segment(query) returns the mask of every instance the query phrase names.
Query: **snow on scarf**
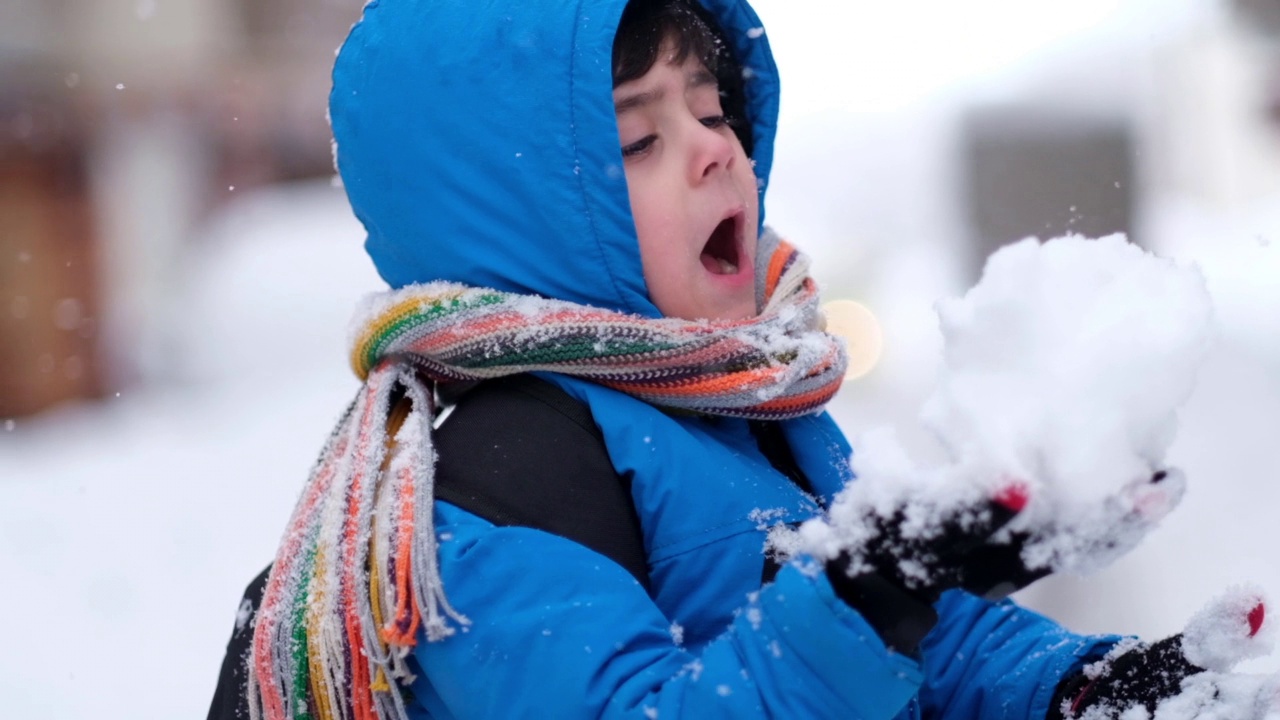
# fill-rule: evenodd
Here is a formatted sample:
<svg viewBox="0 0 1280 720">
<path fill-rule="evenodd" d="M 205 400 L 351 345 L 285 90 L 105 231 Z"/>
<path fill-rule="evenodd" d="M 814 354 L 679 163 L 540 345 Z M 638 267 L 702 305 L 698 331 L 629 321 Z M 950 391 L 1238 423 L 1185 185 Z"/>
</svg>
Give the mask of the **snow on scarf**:
<svg viewBox="0 0 1280 720">
<path fill-rule="evenodd" d="M 808 260 L 787 243 L 765 234 L 761 252 L 773 247 L 759 269 L 760 316 L 741 321 L 689 321 L 671 318 L 649 319 L 570 303 L 440 282 L 411 286 L 372 297 L 356 316 L 352 363 L 364 386 L 328 441 L 286 529 L 258 613 L 247 671 L 251 717 L 365 720 L 406 719 L 406 710 L 393 681 L 411 679 L 403 661 L 422 630 L 430 642 L 443 639 L 470 621 L 447 602 L 438 566 L 437 539 L 432 525 L 434 464 L 431 434 L 435 411 L 432 383 L 487 379 L 535 370 L 586 378 L 664 408 L 769 421 L 815 413 L 835 394 L 847 363 L 842 342 L 823 332 L 816 285 L 808 275 Z M 385 435 L 394 400 L 402 392 L 413 407 L 391 443 Z"/>
</svg>

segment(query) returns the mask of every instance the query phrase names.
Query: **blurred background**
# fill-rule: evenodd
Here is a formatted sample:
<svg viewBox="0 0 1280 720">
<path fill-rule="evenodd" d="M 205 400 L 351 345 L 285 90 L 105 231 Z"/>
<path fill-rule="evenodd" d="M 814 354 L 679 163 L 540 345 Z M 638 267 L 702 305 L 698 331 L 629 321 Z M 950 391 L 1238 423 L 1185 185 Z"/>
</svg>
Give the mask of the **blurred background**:
<svg viewBox="0 0 1280 720">
<path fill-rule="evenodd" d="M 0 581 L 0 703 L 12 717 L 203 718 L 243 587 L 270 558 L 309 466 L 356 385 L 345 361 L 346 320 L 357 298 L 382 286 L 360 247 L 364 236 L 334 181 L 325 108 L 332 55 L 361 9 L 359 0 L 9 0 L 0 6 Z M 1224 586 L 1252 580 L 1280 597 L 1279 462 L 1273 449 L 1280 426 L 1280 0 L 1081 0 L 1071 3 L 977 0 L 961 3 L 756 0 L 783 74 L 784 101 L 768 211 L 770 223 L 811 252 L 828 298 L 856 301 L 863 312 L 865 375 L 850 382 L 831 408 L 851 435 L 891 422 L 911 442 L 920 405 L 932 390 L 940 344 L 931 304 L 973 285 L 989 252 L 1020 237 L 1123 232 L 1150 250 L 1201 265 L 1217 305 L 1222 336 L 1186 409 L 1172 460 L 1187 469 L 1192 488 L 1182 506 L 1139 550 L 1096 577 L 1043 580 L 1022 599 L 1077 630 L 1167 635 Z"/>
</svg>

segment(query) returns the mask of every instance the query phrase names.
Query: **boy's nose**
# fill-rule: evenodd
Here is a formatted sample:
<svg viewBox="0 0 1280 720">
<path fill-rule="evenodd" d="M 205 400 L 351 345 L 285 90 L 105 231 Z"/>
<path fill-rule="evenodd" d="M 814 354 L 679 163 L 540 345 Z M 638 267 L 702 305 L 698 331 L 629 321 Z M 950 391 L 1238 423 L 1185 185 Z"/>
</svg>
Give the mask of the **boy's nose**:
<svg viewBox="0 0 1280 720">
<path fill-rule="evenodd" d="M 735 158 L 732 141 L 715 129 L 706 127 L 697 120 L 697 125 L 691 135 L 692 151 L 690 155 L 690 182 L 696 184 L 730 168 Z"/>
</svg>

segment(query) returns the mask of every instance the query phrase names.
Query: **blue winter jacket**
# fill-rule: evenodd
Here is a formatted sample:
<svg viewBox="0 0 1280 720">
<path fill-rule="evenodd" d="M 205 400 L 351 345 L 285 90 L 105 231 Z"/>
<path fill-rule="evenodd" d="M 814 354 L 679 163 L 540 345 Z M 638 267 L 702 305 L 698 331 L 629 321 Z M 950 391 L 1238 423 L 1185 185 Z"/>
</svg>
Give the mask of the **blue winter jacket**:
<svg viewBox="0 0 1280 720">
<path fill-rule="evenodd" d="M 616 470 L 629 477 L 650 564 L 650 592 L 614 562 L 568 540 L 529 528 L 499 527 L 441 501 L 436 508 L 442 575 L 449 599 L 473 621 L 467 630 L 438 643 L 421 642 L 412 657 L 420 672 L 411 689 L 417 715 L 438 718 L 712 717 L 1042 719 L 1059 678 L 1107 648 L 1112 638 L 1080 638 L 1011 603 L 991 604 L 960 592 L 947 593 L 939 603 L 940 622 L 921 647 L 922 661 L 888 651 L 865 620 L 836 597 L 824 575 L 792 564 L 761 588 L 765 532 L 773 523 L 798 521 L 820 512 L 818 505 L 764 459 L 744 421 L 671 415 L 628 396 L 583 381 L 549 377 L 591 408 Z M 372 0 L 335 63 L 331 111 L 339 169 L 354 210 L 368 231 L 367 250 L 391 286 L 440 279 L 558 298 L 656 318 L 644 284 L 612 105 L 611 45 L 625 0 Z M 778 105 L 777 73 L 757 16 L 743 0 L 701 0 L 719 21 L 744 67 L 761 200 L 767 188 Z M 782 423 L 793 454 L 821 497 L 829 498 L 849 479 L 847 442 L 826 414 Z"/>
</svg>

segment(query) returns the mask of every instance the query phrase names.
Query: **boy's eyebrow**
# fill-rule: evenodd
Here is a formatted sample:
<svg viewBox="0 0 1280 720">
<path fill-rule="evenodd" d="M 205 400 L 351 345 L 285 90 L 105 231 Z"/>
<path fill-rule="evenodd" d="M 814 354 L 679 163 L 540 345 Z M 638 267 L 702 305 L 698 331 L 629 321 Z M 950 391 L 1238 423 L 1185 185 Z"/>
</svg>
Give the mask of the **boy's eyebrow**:
<svg viewBox="0 0 1280 720">
<path fill-rule="evenodd" d="M 664 94 L 663 89 L 657 88 L 626 96 L 615 102 L 615 114 L 619 115 L 631 110 L 639 108 L 661 99 Z M 686 81 L 686 89 L 695 89 L 707 86 L 718 86 L 718 81 L 714 75 L 703 69 L 688 74 Z"/>
<path fill-rule="evenodd" d="M 712 73 L 704 69 L 701 69 L 690 74 L 688 77 L 686 85 L 687 89 L 694 89 L 709 85 L 718 86 L 718 80 Z"/>
<path fill-rule="evenodd" d="M 664 93 L 661 89 L 655 89 L 626 96 L 615 102 L 615 115 L 620 115 L 628 111 L 639 108 L 661 99 Z"/>
</svg>

